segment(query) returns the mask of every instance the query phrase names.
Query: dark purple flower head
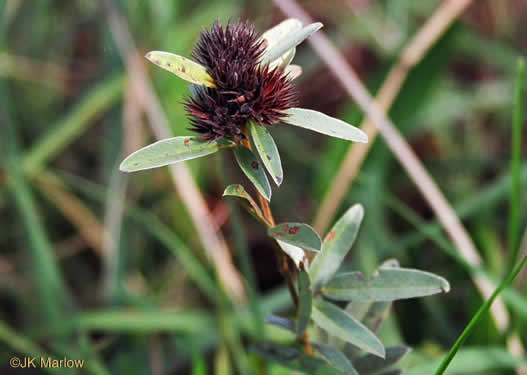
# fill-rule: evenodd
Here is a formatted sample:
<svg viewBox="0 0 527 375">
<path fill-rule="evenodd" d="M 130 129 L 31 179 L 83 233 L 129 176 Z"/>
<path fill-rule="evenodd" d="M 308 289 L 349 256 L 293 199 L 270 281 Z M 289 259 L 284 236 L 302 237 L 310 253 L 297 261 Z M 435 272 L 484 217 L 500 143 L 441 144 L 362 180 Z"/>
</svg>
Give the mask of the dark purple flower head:
<svg viewBox="0 0 527 375">
<path fill-rule="evenodd" d="M 293 107 L 297 100 L 297 94 L 288 76 L 280 69 L 258 64 L 265 50 L 265 45 L 252 25 L 245 23 L 234 24 L 228 23 L 224 29 L 218 21 L 209 30 L 203 31 L 195 47 L 192 55 L 195 60 L 206 68 L 216 84 L 216 88 L 197 87 L 192 97 L 188 98 L 185 105 L 192 125 L 191 130 L 203 134 L 206 139 L 217 139 L 225 136 L 236 141 L 244 139 L 243 128 L 250 121 L 269 126 L 275 124 L 285 117 L 284 110 Z"/>
</svg>

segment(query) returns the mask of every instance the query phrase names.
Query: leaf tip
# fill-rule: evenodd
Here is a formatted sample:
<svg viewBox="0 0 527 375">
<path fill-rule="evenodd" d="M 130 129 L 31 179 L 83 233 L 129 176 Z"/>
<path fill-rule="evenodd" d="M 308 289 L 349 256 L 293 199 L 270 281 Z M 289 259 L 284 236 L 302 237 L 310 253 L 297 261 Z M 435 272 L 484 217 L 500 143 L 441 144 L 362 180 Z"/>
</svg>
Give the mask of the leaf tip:
<svg viewBox="0 0 527 375">
<path fill-rule="evenodd" d="M 450 286 L 449 282 L 445 279 L 442 278 L 441 289 L 443 293 L 448 293 L 450 290 Z"/>
</svg>

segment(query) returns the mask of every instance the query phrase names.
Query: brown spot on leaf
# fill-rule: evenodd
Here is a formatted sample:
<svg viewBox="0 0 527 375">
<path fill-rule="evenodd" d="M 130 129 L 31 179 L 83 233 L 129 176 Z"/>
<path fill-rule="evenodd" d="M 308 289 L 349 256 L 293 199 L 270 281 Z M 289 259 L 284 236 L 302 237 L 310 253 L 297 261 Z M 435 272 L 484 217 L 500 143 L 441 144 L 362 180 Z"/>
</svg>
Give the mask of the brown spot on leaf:
<svg viewBox="0 0 527 375">
<path fill-rule="evenodd" d="M 184 141 L 184 145 L 188 147 L 189 147 L 190 139 L 185 139 Z"/>
<path fill-rule="evenodd" d="M 329 233 L 327 237 L 327 241 L 331 241 L 335 238 L 335 234 L 336 235 L 334 231 L 333 231 Z"/>
<path fill-rule="evenodd" d="M 267 155 L 267 158 L 269 161 L 273 159 L 272 158 L 270 155 Z"/>
<path fill-rule="evenodd" d="M 257 162 L 255 161 L 254 160 L 251 164 L 251 167 L 256 170 L 258 170 L 259 166 Z"/>
<path fill-rule="evenodd" d="M 185 73 L 186 71 L 186 69 L 183 65 L 181 68 L 181 72 Z"/>
<path fill-rule="evenodd" d="M 289 229 L 289 226 L 287 224 L 283 226 L 283 229 L 286 233 Z"/>
<path fill-rule="evenodd" d="M 276 233 L 276 235 L 275 233 L 276 237 L 283 237 L 283 234 L 281 233 Z"/>
<path fill-rule="evenodd" d="M 299 227 L 297 226 L 290 228 L 288 232 L 288 233 L 292 235 L 296 234 L 299 229 Z"/>
</svg>

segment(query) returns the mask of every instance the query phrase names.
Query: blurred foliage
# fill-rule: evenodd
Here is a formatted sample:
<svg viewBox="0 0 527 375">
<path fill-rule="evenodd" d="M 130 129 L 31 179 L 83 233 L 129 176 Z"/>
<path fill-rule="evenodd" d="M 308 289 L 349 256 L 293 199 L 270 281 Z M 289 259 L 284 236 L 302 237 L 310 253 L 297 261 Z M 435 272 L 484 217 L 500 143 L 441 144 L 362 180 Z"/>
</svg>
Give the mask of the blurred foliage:
<svg viewBox="0 0 527 375">
<path fill-rule="evenodd" d="M 4 0 L 0 2 L 0 301 L 0 373 L 19 373 L 8 366 L 11 356 L 52 356 L 86 360 L 85 374 L 213 374 L 249 373 L 288 374 L 289 370 L 264 363 L 260 357 L 246 351 L 248 337 L 288 341 L 294 336 L 270 325 L 261 326 L 261 317 L 273 312 L 291 313 L 291 302 L 273 256 L 272 242 L 253 219 L 220 197 L 227 183 L 247 183 L 230 156 L 218 155 L 188 163 L 215 219 L 228 240 L 235 262 L 249 284 L 249 304 L 237 306 L 223 293 L 179 197 L 175 193 L 166 168 L 134 174 L 124 183 L 116 170 L 124 150 L 151 142 L 147 120 L 139 114 L 133 122 L 134 104 L 130 104 L 129 79 L 114 42 L 101 1 L 79 0 Z M 389 113 L 463 219 L 485 260 L 485 272 L 498 281 L 509 266 L 508 242 L 511 142 L 516 58 L 526 54 L 527 3 L 522 0 L 476 1 L 460 22 L 456 23 L 413 70 Z M 378 335 L 389 345 L 405 343 L 414 348 L 404 361 L 409 374 L 430 373 L 482 303 L 465 266 L 458 258 L 421 196 L 380 139 L 371 151 L 341 210 L 360 201 L 366 213 L 358 240 L 344 267 L 369 273 L 389 256 L 398 258 L 402 266 L 428 270 L 448 278 L 453 288 L 449 294 L 399 302 Z M 298 2 L 316 19 L 324 23 L 327 34 L 335 41 L 374 93 L 403 46 L 440 3 L 436 0 L 306 0 Z M 214 20 L 251 19 L 261 31 L 284 18 L 270 1 L 123 0 L 114 2 L 127 21 L 140 51 L 165 50 L 188 56 L 200 31 Z M 279 221 L 302 221 L 313 216 L 346 151 L 347 143 L 286 126 L 272 130 L 283 159 L 285 182 L 274 194 L 273 208 Z M 305 68 L 298 82 L 302 107 L 315 109 L 357 125 L 363 116 L 306 43 L 298 49 L 295 62 Z M 505 340 L 490 319 L 479 325 L 451 366 L 453 374 L 508 374 L 526 359 L 513 358 L 504 347 Z M 175 135 L 188 135 L 187 120 L 181 103 L 188 91 L 187 83 L 145 63 Z M 516 288 L 504 294 L 524 347 L 527 343 L 526 274 L 520 274 Z M 516 202 L 518 227 L 526 250 L 527 198 L 522 188 Z M 527 186 L 526 132 L 518 177 Z M 118 206 L 127 189 L 122 215 Z M 72 370 L 48 370 L 55 373 L 76 373 Z"/>
</svg>

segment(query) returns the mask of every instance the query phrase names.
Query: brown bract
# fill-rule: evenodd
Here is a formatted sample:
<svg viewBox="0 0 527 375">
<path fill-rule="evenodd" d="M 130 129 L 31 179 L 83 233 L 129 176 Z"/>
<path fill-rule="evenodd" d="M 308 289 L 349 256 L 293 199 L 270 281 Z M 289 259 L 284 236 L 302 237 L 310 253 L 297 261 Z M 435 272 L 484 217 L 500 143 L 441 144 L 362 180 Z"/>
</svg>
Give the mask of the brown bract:
<svg viewBox="0 0 527 375">
<path fill-rule="evenodd" d="M 294 106 L 297 101 L 297 95 L 291 81 L 281 68 L 271 69 L 266 65 L 259 65 L 261 58 L 265 51 L 265 43 L 249 23 L 227 24 L 224 29 L 217 20 L 210 29 L 202 32 L 192 54 L 193 58 L 207 69 L 208 73 L 213 77 L 216 87 L 210 88 L 195 86 L 194 94 L 186 100 L 185 106 L 192 126 L 191 130 L 204 135 L 206 139 L 214 140 L 225 136 L 236 141 L 244 140 L 243 128 L 250 121 L 269 126 L 278 122 L 287 116 L 283 111 Z"/>
</svg>

